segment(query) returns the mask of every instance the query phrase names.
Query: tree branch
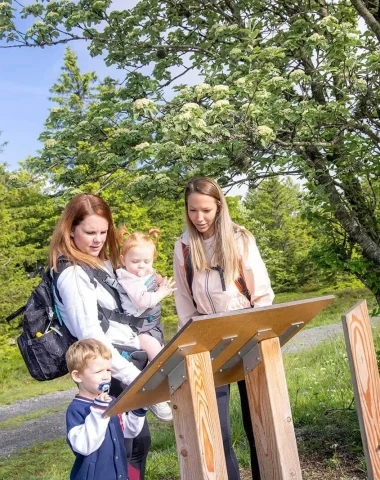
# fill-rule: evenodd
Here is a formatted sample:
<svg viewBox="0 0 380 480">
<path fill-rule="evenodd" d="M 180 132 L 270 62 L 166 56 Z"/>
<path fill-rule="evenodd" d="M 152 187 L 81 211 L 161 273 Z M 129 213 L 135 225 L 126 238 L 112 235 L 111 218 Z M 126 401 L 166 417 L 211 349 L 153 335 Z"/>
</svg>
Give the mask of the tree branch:
<svg viewBox="0 0 380 480">
<path fill-rule="evenodd" d="M 372 31 L 376 36 L 379 42 L 380 42 L 380 25 L 379 23 L 368 9 L 362 0 L 351 0 L 351 2 L 354 7 L 362 18 L 363 18 L 367 25 Z"/>
</svg>

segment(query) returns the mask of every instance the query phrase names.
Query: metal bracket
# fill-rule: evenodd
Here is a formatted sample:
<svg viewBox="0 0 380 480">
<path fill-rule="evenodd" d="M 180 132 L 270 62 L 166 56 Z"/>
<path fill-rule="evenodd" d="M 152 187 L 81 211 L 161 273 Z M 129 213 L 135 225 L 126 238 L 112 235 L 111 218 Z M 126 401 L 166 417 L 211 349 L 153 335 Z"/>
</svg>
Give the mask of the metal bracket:
<svg viewBox="0 0 380 480">
<path fill-rule="evenodd" d="M 214 361 L 231 343 L 237 338 L 237 334 L 235 336 L 223 338 L 211 351 L 210 353 L 211 361 Z"/>
<path fill-rule="evenodd" d="M 178 375 L 181 377 L 184 375 L 184 357 L 190 353 L 196 345 L 196 343 L 191 343 L 193 344 L 183 345 L 178 347 L 177 349 L 163 364 L 160 369 L 155 372 L 150 379 L 146 382 L 144 386 L 140 391 L 141 392 L 149 391 L 154 389 L 160 384 L 168 377 L 173 374 L 174 378 L 175 384 L 178 384 L 178 380 L 176 380 Z M 177 370 L 182 362 L 182 371 L 181 367 Z M 182 383 L 180 383 L 177 388 L 182 384 L 185 379 L 183 379 Z M 176 373 L 173 372 L 176 370 Z"/>
<path fill-rule="evenodd" d="M 224 372 L 232 368 L 248 354 L 263 340 L 275 336 L 272 329 L 267 329 L 263 330 L 258 330 L 256 334 L 232 357 L 219 369 L 219 372 Z M 257 366 L 258 361 L 254 366 Z M 255 358 L 258 356 L 257 354 Z"/>
<path fill-rule="evenodd" d="M 304 322 L 297 322 L 297 323 L 290 324 L 292 325 L 280 336 L 279 335 L 279 340 L 280 346 L 284 345 L 288 340 L 290 338 L 293 336 L 294 332 L 302 326 L 304 325 Z"/>
<path fill-rule="evenodd" d="M 173 371 L 168 374 L 168 377 L 170 389 L 171 394 L 175 392 L 184 382 L 187 378 L 185 370 L 185 363 L 183 359 L 173 370 Z"/>
<path fill-rule="evenodd" d="M 260 349 L 259 344 L 257 344 L 243 357 L 244 373 L 246 375 L 253 369 L 261 362 Z"/>
</svg>

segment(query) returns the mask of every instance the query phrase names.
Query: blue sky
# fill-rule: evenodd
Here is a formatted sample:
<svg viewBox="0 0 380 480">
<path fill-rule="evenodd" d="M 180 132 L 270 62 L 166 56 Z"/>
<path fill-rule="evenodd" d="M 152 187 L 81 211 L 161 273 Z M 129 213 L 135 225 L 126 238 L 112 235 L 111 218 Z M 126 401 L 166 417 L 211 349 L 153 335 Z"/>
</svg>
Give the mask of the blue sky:
<svg viewBox="0 0 380 480">
<path fill-rule="evenodd" d="M 53 104 L 49 99 L 49 90 L 60 75 L 65 50 L 65 46 L 60 45 L 42 49 L 38 48 L 20 48 L 0 49 L 0 143 L 8 142 L 0 159 L 0 163 L 6 163 L 11 170 L 19 167 L 18 162 L 25 160 L 29 155 L 33 155 L 42 145 L 37 139 L 44 128 L 44 123 Z M 72 42 L 69 46 L 76 53 L 82 73 L 89 71 L 95 71 L 100 79 L 109 74 L 117 78 L 117 69 L 106 67 L 101 57 L 92 58 L 88 53 L 86 44 L 82 42 Z M 113 0 L 113 9 L 125 8 L 126 4 L 131 9 L 139 0 Z M 15 21 L 20 30 L 25 30 L 27 23 L 19 18 Z M 23 0 L 23 5 L 33 3 L 34 0 Z"/>
<path fill-rule="evenodd" d="M 9 169 L 15 169 L 19 167 L 19 162 L 36 153 L 42 145 L 38 140 L 39 135 L 44 129 L 44 123 L 53 104 L 49 99 L 51 86 L 56 82 L 61 73 L 65 48 L 64 44 L 43 49 L 37 48 L 20 48 L 0 49 L 0 143 L 8 142 L 0 156 L 0 163 L 6 163 Z M 78 63 L 82 72 L 95 71 L 100 79 L 110 74 L 113 78 L 118 78 L 118 72 L 116 68 L 107 68 L 101 56 L 92 58 L 87 51 L 87 45 L 83 42 L 73 42 L 68 45 L 78 57 Z M 197 84 L 202 81 L 195 71 L 190 73 L 179 79 L 177 83 Z M 113 9 L 132 8 L 139 0 L 113 0 Z M 18 20 L 17 25 L 21 30 L 25 30 L 25 21 Z M 243 188 L 233 190 L 233 194 L 242 194 L 247 189 Z M 24 4 L 33 2 L 35 0 L 24 0 Z M 168 89 L 167 96 L 172 95 Z"/>
<path fill-rule="evenodd" d="M 61 74 L 65 49 L 63 44 L 49 48 L 22 48 L 0 49 L 0 129 L 1 133 L 0 143 L 8 142 L 0 158 L 0 162 L 7 164 L 10 169 L 18 168 L 18 162 L 26 159 L 28 155 L 33 155 L 41 145 L 37 138 L 44 128 L 44 123 L 53 104 L 49 99 L 49 90 Z M 70 46 L 77 55 L 81 72 L 96 71 L 100 79 L 109 73 L 115 74 L 115 70 L 106 68 L 101 57 L 91 58 L 84 43 L 73 42 Z"/>
</svg>

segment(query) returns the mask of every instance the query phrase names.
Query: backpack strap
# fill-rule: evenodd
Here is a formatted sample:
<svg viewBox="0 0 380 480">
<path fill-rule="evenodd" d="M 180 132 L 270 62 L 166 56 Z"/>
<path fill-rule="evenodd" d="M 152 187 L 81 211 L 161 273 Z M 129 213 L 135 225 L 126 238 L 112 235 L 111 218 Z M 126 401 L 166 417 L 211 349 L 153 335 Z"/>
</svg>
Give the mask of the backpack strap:
<svg viewBox="0 0 380 480">
<path fill-rule="evenodd" d="M 145 317 L 134 317 L 123 312 L 120 298 L 118 292 L 118 288 L 121 288 L 116 280 L 109 276 L 106 271 L 100 268 L 92 268 L 86 264 L 78 261 L 78 265 L 85 271 L 94 287 L 97 288 L 97 282 L 102 285 L 114 299 L 117 306 L 117 310 L 111 310 L 98 304 L 98 318 L 103 332 L 107 332 L 111 321 L 128 325 L 133 329 L 139 331 L 144 323 Z M 61 256 L 57 262 L 57 272 L 53 272 L 53 277 L 56 295 L 60 302 L 63 303 L 58 291 L 57 282 L 59 276 L 67 267 L 73 265 L 68 258 Z"/>
<path fill-rule="evenodd" d="M 191 259 L 190 249 L 189 245 L 185 245 L 185 244 L 181 242 L 182 244 L 182 250 L 184 261 L 184 266 L 187 283 L 189 288 L 192 300 L 195 307 L 197 310 L 197 306 L 193 296 L 193 289 L 192 287 L 194 272 Z"/>
</svg>

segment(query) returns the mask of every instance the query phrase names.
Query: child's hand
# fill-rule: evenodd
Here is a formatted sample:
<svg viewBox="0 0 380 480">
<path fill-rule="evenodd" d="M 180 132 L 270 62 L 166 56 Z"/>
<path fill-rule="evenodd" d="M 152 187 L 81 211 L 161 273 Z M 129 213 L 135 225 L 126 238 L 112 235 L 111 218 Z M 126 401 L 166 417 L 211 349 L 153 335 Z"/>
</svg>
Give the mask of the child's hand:
<svg viewBox="0 0 380 480">
<path fill-rule="evenodd" d="M 174 287 L 175 283 L 173 279 L 174 278 L 169 277 L 171 278 L 164 277 L 157 291 L 158 292 L 162 295 L 162 298 L 168 297 L 172 295 L 172 293 L 177 289 L 175 288 Z"/>
<path fill-rule="evenodd" d="M 96 397 L 97 399 L 98 400 L 104 402 L 109 403 L 113 400 L 107 392 L 102 392 Z"/>
<path fill-rule="evenodd" d="M 155 276 L 156 282 L 158 286 L 162 283 L 163 279 L 163 278 L 160 274 L 156 273 Z"/>
</svg>

